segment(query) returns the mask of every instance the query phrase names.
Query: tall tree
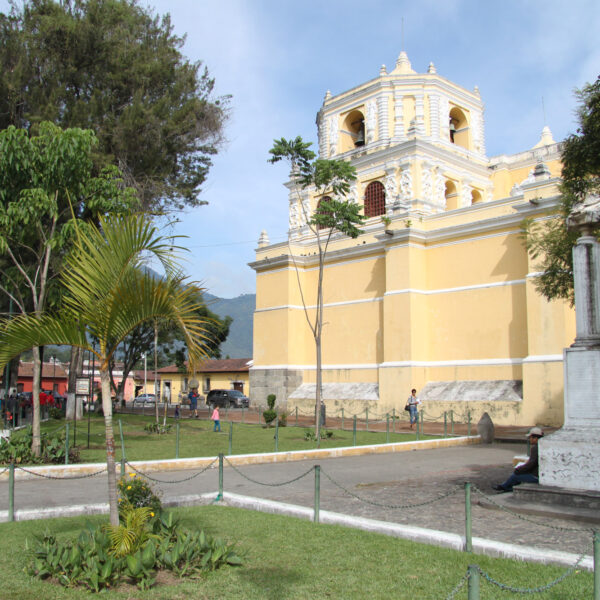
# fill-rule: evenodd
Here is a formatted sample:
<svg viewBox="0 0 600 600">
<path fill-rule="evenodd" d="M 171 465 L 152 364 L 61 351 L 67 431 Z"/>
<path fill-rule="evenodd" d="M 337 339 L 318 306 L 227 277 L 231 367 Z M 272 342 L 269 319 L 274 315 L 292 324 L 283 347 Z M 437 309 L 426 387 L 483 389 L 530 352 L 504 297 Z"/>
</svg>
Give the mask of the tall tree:
<svg viewBox="0 0 600 600">
<path fill-rule="evenodd" d="M 58 311 L 19 316 L 14 319 L 0 321 L 0 369 L 13 356 L 31 347 L 49 344 L 62 344 L 76 346 L 94 354 L 99 366 L 105 427 L 108 479 L 108 492 L 111 525 L 119 525 L 116 487 L 115 456 L 109 364 L 122 340 L 141 323 L 159 321 L 175 323 L 183 332 L 188 347 L 191 366 L 204 357 L 202 344 L 205 334 L 202 320 L 197 317 L 197 306 L 202 291 L 194 285 L 187 284 L 177 267 L 172 239 L 159 236 L 156 229 L 141 215 L 126 217 L 111 217 L 100 220 L 100 227 L 91 226 L 77 239 L 75 247 L 67 259 L 61 278 L 64 293 L 62 305 Z M 149 254 L 156 258 L 164 268 L 167 275 L 163 278 L 153 278 L 140 268 L 144 257 Z M 91 339 L 96 339 L 99 343 L 92 345 Z"/>
<path fill-rule="evenodd" d="M 562 298 L 574 303 L 572 249 L 576 242 L 578 234 L 567 229 L 566 220 L 574 205 L 583 202 L 588 195 L 600 196 L 600 75 L 594 83 L 588 84 L 576 92 L 581 104 L 577 111 L 579 126 L 576 134 L 569 135 L 563 143 L 562 162 L 561 210 L 559 215 L 551 221 L 541 224 L 529 221 L 524 224 L 528 251 L 533 258 L 541 258 L 538 268 L 542 273 L 536 280 L 536 287 L 540 293 L 548 299 Z"/>
<path fill-rule="evenodd" d="M 128 212 L 138 204 L 132 190 L 124 188 L 116 170 L 107 167 L 97 176 L 93 175 L 92 153 L 96 140 L 94 132 L 73 128 L 64 131 L 51 123 L 45 122 L 39 126 L 40 136 L 29 136 L 26 130 L 9 127 L 0 133 L 0 292 L 11 300 L 15 311 L 19 313 L 42 314 L 50 300 L 59 301 L 58 294 L 53 294 L 51 282 L 60 268 L 60 261 L 72 243 L 75 221 L 95 221 L 103 214 Z M 39 398 L 41 375 L 40 351 L 36 346 L 33 350 L 34 373 L 33 378 L 33 452 L 38 455 L 40 441 Z"/>
<path fill-rule="evenodd" d="M 354 239 L 363 232 L 356 226 L 364 223 L 365 217 L 359 213 L 360 209 L 358 205 L 344 199 L 356 177 L 354 168 L 350 163 L 340 160 L 317 159 L 315 153 L 309 150 L 311 143 L 305 143 L 300 136 L 294 140 L 276 139 L 270 152 L 272 156 L 269 162 L 275 163 L 285 159 L 291 167 L 291 178 L 298 202 L 304 215 L 304 219 L 315 237 L 318 251 L 318 261 L 319 267 L 316 294 L 316 309 L 312 317 L 305 301 L 297 265 L 295 265 L 305 316 L 314 339 L 316 352 L 316 386 L 315 409 L 316 413 L 315 430 L 318 443 L 320 442 L 322 387 L 322 340 L 323 318 L 323 279 L 326 254 L 333 234 L 339 232 Z M 321 196 L 318 208 L 313 214 L 307 214 L 305 205 L 301 200 L 300 189 L 309 189 L 317 197 Z M 290 256 L 295 259 L 290 248 Z"/>
<path fill-rule="evenodd" d="M 186 38 L 174 35 L 169 15 L 159 17 L 136 0 L 12 0 L 10 14 L 0 14 L 0 130 L 11 125 L 29 128 L 46 119 L 65 127 L 93 128 L 99 140 L 97 159 L 101 165 L 116 163 L 124 175 L 127 184 L 135 188 L 145 210 L 158 213 L 203 204 L 198 195 L 221 141 L 228 110 L 228 98 L 214 96 L 214 81 L 200 62 L 190 62 L 179 52 Z"/>
</svg>

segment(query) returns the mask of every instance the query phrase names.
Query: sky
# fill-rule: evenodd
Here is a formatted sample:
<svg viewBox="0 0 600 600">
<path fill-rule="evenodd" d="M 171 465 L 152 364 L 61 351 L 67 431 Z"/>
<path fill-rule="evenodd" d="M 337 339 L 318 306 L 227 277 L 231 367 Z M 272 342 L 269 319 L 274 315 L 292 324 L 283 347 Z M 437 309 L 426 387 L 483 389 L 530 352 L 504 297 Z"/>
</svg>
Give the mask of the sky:
<svg viewBox="0 0 600 600">
<path fill-rule="evenodd" d="M 286 240 L 288 223 L 285 164 L 272 165 L 267 162 L 274 138 L 301 136 L 318 148 L 315 118 L 327 90 L 335 95 L 378 76 L 382 63 L 391 71 L 402 48 L 406 51 L 415 71 L 423 74 L 432 61 L 440 75 L 470 89 L 477 85 L 485 104 L 486 148 L 488 156 L 524 151 L 538 143 L 543 125 L 548 124 L 557 142 L 576 130 L 574 89 L 595 80 L 600 72 L 600 4 L 599 0 L 505 0 L 498 2 L 471 0 L 302 0 L 139 0 L 160 14 L 170 13 L 175 33 L 187 36 L 181 52 L 192 61 L 201 60 L 215 79 L 217 95 L 231 94 L 231 111 L 225 132 L 226 139 L 199 196 L 209 204 L 186 211 L 170 230 L 189 237 L 180 242 L 190 250 L 184 269 L 213 295 L 228 298 L 255 291 L 255 273 L 250 267 L 261 231 L 265 229 L 272 243 Z"/>
</svg>

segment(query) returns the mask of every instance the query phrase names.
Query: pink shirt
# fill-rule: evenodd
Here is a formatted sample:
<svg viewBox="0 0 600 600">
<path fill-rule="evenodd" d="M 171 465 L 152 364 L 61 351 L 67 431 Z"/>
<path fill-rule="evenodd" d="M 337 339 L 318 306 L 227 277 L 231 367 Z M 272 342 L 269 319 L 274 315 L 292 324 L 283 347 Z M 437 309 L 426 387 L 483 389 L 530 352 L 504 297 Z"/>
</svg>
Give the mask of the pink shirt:
<svg viewBox="0 0 600 600">
<path fill-rule="evenodd" d="M 218 408 L 215 408 L 213 411 L 211 418 L 213 421 L 217 421 L 221 419 L 220 418 Z"/>
</svg>

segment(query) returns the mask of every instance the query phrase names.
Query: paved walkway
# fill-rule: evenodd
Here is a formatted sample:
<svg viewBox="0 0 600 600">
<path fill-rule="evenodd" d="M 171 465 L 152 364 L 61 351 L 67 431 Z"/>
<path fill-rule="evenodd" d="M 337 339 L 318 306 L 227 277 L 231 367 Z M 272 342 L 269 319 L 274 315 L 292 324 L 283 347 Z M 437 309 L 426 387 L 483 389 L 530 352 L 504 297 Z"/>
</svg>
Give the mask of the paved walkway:
<svg viewBox="0 0 600 600">
<path fill-rule="evenodd" d="M 527 451 L 525 446 L 512 443 L 416 451 L 398 454 L 382 454 L 236 467 L 225 466 L 224 475 L 224 491 L 232 493 L 311 507 L 314 502 L 314 464 L 321 465 L 321 509 L 455 533 L 464 534 L 464 482 L 469 481 L 493 498 L 491 484 L 502 480 L 510 472 L 513 455 Z M 476 505 L 479 494 L 473 491 L 473 535 L 499 541 L 580 553 L 592 554 L 592 534 L 588 531 L 570 531 L 588 527 L 582 523 L 536 516 L 521 517 L 496 510 L 489 510 Z M 70 506 L 102 502 L 106 497 L 106 475 L 86 479 L 70 480 L 37 479 L 15 482 L 15 509 Z M 197 471 L 174 471 L 150 474 L 153 478 L 172 483 L 154 483 L 165 501 L 177 501 L 185 496 L 218 491 L 218 468 L 213 468 L 191 479 Z M 8 484 L 3 481 L 0 485 L 0 509 L 8 507 Z M 277 485 L 295 478 L 309 473 L 291 484 Z M 422 504 L 413 508 L 399 508 L 410 504 Z"/>
</svg>

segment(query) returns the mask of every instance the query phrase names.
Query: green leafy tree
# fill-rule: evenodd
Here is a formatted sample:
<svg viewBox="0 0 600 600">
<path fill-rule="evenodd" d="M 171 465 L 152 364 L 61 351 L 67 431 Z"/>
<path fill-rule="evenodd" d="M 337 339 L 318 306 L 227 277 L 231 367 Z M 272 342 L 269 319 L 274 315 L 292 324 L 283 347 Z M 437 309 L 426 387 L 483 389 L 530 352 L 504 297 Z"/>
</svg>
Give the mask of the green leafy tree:
<svg viewBox="0 0 600 600">
<path fill-rule="evenodd" d="M 99 227 L 91 226 L 78 237 L 73 251 L 69 254 L 61 278 L 64 294 L 60 310 L 30 315 L 21 315 L 13 319 L 0 321 L 0 369 L 11 358 L 28 348 L 49 344 L 69 344 L 93 353 L 99 366 L 105 429 L 108 478 L 108 492 L 111 525 L 118 525 L 118 514 L 114 439 L 109 364 L 121 341 L 142 322 L 175 322 L 184 333 L 192 367 L 204 357 L 202 343 L 205 336 L 204 323 L 197 315 L 197 302 L 202 290 L 186 282 L 178 269 L 174 254 L 173 239 L 159 236 L 156 229 L 141 215 L 101 218 Z M 166 276 L 160 279 L 151 277 L 140 268 L 146 255 L 152 256 L 164 266 Z M 98 342 L 92 346 L 90 340 L 95 338 Z"/>
<path fill-rule="evenodd" d="M 361 215 L 359 206 L 344 199 L 356 177 L 354 168 L 350 163 L 339 160 L 317 159 L 315 153 L 310 150 L 311 143 L 305 143 L 300 136 L 293 140 L 280 139 L 274 141 L 269 162 L 275 163 L 285 159 L 291 167 L 291 179 L 301 207 L 304 213 L 305 209 L 300 197 L 300 189 L 308 189 L 314 192 L 317 197 L 327 193 L 320 202 L 317 211 L 312 214 L 303 214 L 308 226 L 314 235 L 317 243 L 319 268 L 316 295 L 316 309 L 313 317 L 307 308 L 296 264 L 290 248 L 290 254 L 295 265 L 305 316 L 314 339 L 316 351 L 316 396 L 315 400 L 316 420 L 316 438 L 320 441 L 320 410 L 322 398 L 322 341 L 323 319 L 323 281 L 325 258 L 332 237 L 337 231 L 354 239 L 363 232 L 358 226 L 364 223 L 365 217 Z"/>
<path fill-rule="evenodd" d="M 583 202 L 588 195 L 600 195 L 600 75 L 594 83 L 586 85 L 575 93 L 581 103 L 577 111 L 579 126 L 576 134 L 569 135 L 563 143 L 562 160 L 561 210 L 559 216 L 541 225 L 528 220 L 524 225 L 524 229 L 528 251 L 533 258 L 541 260 L 537 268 L 543 273 L 536 279 L 536 287 L 541 294 L 549 300 L 561 298 L 574 302 L 572 249 L 578 237 L 578 233 L 567 229 L 566 220 L 575 204 Z"/>
<path fill-rule="evenodd" d="M 160 212 L 203 204 L 198 195 L 219 146 L 228 112 L 228 97 L 214 97 L 214 81 L 200 62 L 190 62 L 179 52 L 186 38 L 175 36 L 169 15 L 160 17 L 136 0 L 12 0 L 9 14 L 0 14 L 0 130 L 11 124 L 29 129 L 45 119 L 65 127 L 92 128 L 99 139 L 96 158 L 101 165 L 117 164 L 129 185 L 135 188 L 145 210 Z"/>
<path fill-rule="evenodd" d="M 125 189 L 116 168 L 106 168 L 98 175 L 94 177 L 92 154 L 97 141 L 93 131 L 74 128 L 63 130 L 47 121 L 39 126 L 39 135 L 30 136 L 26 130 L 11 126 L 0 132 L 0 293 L 11 300 L 14 310 L 19 313 L 42 314 L 48 303 L 57 304 L 60 295 L 52 290 L 52 283 L 60 267 L 62 259 L 72 243 L 75 222 L 96 221 L 100 215 L 111 213 L 126 213 L 138 205 L 132 189 Z M 40 445 L 39 400 L 41 373 L 40 350 L 36 346 L 33 350 L 34 373 L 33 378 L 33 451 L 38 456 Z"/>
</svg>

